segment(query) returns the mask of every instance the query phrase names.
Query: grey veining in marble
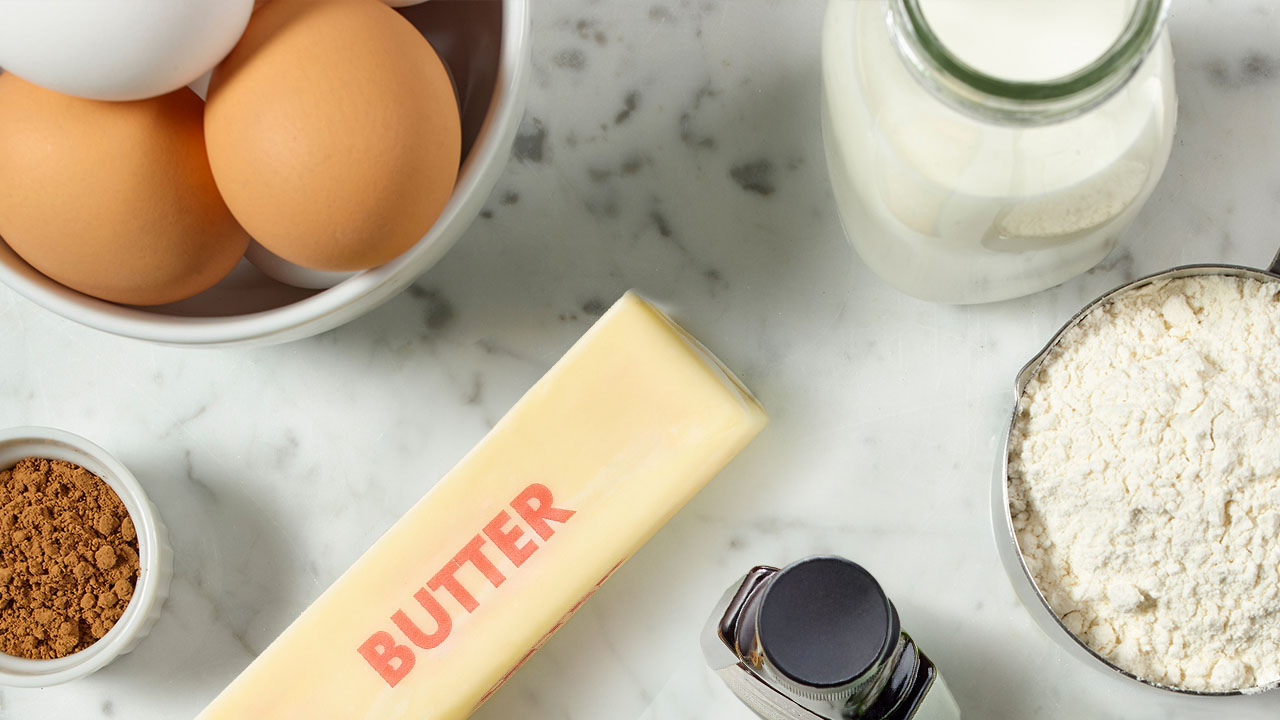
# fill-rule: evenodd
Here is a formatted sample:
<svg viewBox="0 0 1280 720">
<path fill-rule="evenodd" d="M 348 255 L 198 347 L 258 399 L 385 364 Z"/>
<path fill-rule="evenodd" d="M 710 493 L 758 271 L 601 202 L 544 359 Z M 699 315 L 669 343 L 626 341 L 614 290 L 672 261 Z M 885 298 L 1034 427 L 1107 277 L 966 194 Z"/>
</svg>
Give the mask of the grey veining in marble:
<svg viewBox="0 0 1280 720">
<path fill-rule="evenodd" d="M 1280 714 L 1280 694 L 1219 703 L 1174 702 L 1076 664 L 1038 631 L 1013 595 L 993 548 L 987 505 L 989 482 L 1017 368 L 1083 303 L 1123 281 L 1176 264 L 1204 261 L 1265 265 L 1280 241 L 1280 6 L 1266 0 L 1184 0 L 1172 20 L 1180 100 L 1179 132 L 1166 176 L 1118 251 L 1095 270 L 1060 287 L 1022 300 L 980 307 L 938 307 L 895 293 L 863 267 L 843 238 L 828 189 L 819 124 L 819 0 L 535 0 L 533 89 L 511 163 L 469 234 L 409 291 L 360 320 L 317 338 L 267 350 L 193 351 L 154 347 L 81 329 L 0 288 L 0 426 L 43 423 L 81 433 L 108 448 L 136 471 L 171 528 L 177 558 L 172 597 L 153 634 L 133 653 L 86 680 L 54 689 L 0 691 L 0 717 L 9 720 L 173 720 L 191 717 L 482 435 L 617 296 L 634 286 L 667 305 L 756 391 L 774 419 L 767 431 L 636 556 L 475 717 L 569 720 L 631 719 L 699 691 L 697 633 L 723 588 L 749 567 L 823 551 L 848 555 L 874 572 L 898 605 L 904 624 L 941 668 L 970 720 L 1273 718 Z M 713 716 L 654 710 L 644 720 Z"/>
</svg>

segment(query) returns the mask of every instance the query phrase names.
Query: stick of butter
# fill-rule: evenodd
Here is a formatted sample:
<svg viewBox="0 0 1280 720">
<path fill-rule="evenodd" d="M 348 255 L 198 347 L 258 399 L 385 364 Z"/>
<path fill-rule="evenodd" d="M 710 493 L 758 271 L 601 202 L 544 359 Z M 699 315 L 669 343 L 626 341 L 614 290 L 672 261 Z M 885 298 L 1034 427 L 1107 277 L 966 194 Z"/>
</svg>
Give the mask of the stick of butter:
<svg viewBox="0 0 1280 720">
<path fill-rule="evenodd" d="M 203 720 L 394 720 L 458 720 L 470 716 L 629 557 L 765 426 L 766 415 L 747 389 L 695 339 L 636 294 L 622 297 L 456 466 L 248 667 L 199 717 Z"/>
</svg>

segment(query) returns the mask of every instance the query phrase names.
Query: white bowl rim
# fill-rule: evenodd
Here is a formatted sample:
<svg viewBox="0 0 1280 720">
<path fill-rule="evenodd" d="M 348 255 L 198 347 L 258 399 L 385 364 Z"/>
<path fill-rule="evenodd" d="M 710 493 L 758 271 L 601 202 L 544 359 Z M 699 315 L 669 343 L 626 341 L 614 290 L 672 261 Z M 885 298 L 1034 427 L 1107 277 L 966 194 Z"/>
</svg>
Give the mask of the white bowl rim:
<svg viewBox="0 0 1280 720">
<path fill-rule="evenodd" d="M 9 447 L 31 448 L 21 455 L 64 460 L 78 464 L 98 476 L 111 487 L 125 505 L 137 533 L 140 571 L 134 592 L 122 616 L 106 634 L 84 650 L 64 657 L 50 660 L 30 660 L 0 653 L 0 685 L 19 687 L 46 687 L 71 681 L 88 675 L 105 666 L 129 648 L 141 633 L 148 631 L 153 604 L 163 599 L 164 563 L 167 547 L 161 537 L 159 520 L 143 489 L 131 472 L 113 456 L 87 439 L 66 431 L 45 427 L 27 426 L 0 430 L 0 452 Z M 0 462 L 5 470 L 10 466 Z"/>
<path fill-rule="evenodd" d="M 219 346 L 281 342 L 320 333 L 375 307 L 401 291 L 435 263 L 463 233 L 479 211 L 506 162 L 523 113 L 529 73 L 529 0 L 503 0 L 503 20 L 499 65 L 493 94 L 476 142 L 460 172 L 453 196 L 428 234 L 398 259 L 359 274 L 329 289 L 280 307 L 241 315 L 214 317 L 194 317 L 160 314 L 140 308 L 121 306 L 81 294 L 54 282 L 21 261 L 14 267 L 0 262 L 0 281 L 32 302 L 80 324 L 122 336 L 165 344 L 188 346 Z"/>
</svg>

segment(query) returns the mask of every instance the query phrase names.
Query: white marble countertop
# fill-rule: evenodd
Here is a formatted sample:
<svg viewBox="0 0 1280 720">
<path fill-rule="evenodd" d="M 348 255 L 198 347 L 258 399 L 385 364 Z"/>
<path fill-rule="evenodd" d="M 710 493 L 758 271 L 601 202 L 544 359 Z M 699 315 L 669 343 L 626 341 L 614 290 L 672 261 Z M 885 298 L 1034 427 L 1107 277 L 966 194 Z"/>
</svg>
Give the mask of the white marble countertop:
<svg viewBox="0 0 1280 720">
<path fill-rule="evenodd" d="M 972 307 L 942 307 L 904 297 L 873 277 L 846 245 L 830 196 L 819 130 L 818 39 L 822 0 L 652 0 L 638 2 L 535 1 L 534 77 L 527 118 L 513 158 L 483 214 L 460 244 L 405 294 L 356 322 L 320 337 L 268 349 L 201 351 L 162 348 L 81 329 L 0 288 L 0 426 L 43 424 L 82 433 L 133 467 L 171 529 L 177 569 L 165 615 L 138 649 L 90 678 L 60 688 L 0 691 L 0 718 L 29 720 L 174 720 L 191 717 L 482 435 L 614 298 L 633 286 L 666 303 L 755 390 L 774 419 L 765 433 L 641 551 L 475 717 L 631 720 L 698 666 L 697 630 L 724 588 L 749 567 L 823 552 L 847 555 L 875 572 L 900 609 L 905 627 L 939 665 L 970 720 L 1216 718 L 1273 718 L 1280 714 L 1280 694 L 1197 703 L 1143 690 L 1079 664 L 1039 631 L 1015 598 L 993 548 L 987 496 L 1015 372 L 1081 304 L 1123 281 L 1176 264 L 1213 260 L 1262 266 L 1280 244 L 1280 7 L 1266 0 L 1182 0 L 1172 23 L 1181 104 L 1178 134 L 1168 172 L 1119 250 L 1093 271 L 1056 289 L 1014 302 Z"/>
</svg>

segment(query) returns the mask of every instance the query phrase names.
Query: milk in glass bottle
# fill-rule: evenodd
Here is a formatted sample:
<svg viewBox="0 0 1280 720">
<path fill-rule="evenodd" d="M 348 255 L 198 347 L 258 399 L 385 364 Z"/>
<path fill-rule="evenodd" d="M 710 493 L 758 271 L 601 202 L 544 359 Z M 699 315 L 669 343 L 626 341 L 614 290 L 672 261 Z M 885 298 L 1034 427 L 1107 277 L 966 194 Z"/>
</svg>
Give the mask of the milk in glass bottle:
<svg viewBox="0 0 1280 720">
<path fill-rule="evenodd" d="M 847 236 L 865 262 L 886 281 L 913 296 L 945 303 L 978 303 L 1018 297 L 1058 284 L 1094 266 L 1111 251 L 1160 178 L 1172 147 L 1176 110 L 1171 49 L 1165 26 L 1169 0 L 830 0 L 823 29 L 824 137 L 834 192 Z"/>
</svg>

